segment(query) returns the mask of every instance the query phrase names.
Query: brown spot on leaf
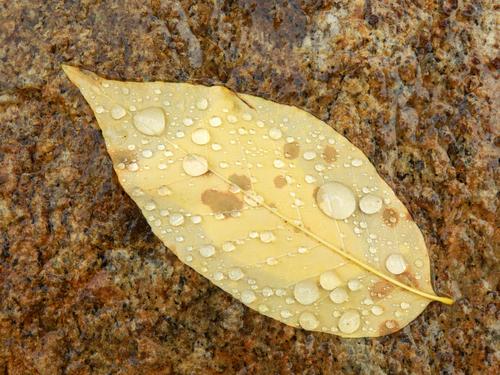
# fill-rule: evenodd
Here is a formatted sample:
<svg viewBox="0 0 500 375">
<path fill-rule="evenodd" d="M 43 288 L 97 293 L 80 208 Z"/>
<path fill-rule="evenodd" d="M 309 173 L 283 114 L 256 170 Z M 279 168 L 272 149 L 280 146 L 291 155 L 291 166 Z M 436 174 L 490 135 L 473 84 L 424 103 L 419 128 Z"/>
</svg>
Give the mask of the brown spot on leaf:
<svg viewBox="0 0 500 375">
<path fill-rule="evenodd" d="M 227 213 L 232 211 L 239 210 L 243 207 L 243 202 L 234 194 L 230 192 L 224 192 L 213 189 L 209 189 L 202 192 L 201 199 L 204 204 L 209 206 L 214 213 Z"/>
<path fill-rule="evenodd" d="M 411 271 L 412 270 L 407 269 L 404 273 L 397 275 L 396 276 L 397 280 L 402 282 L 406 285 L 415 287 L 419 288 L 419 284 L 418 281 L 415 276 Z"/>
<path fill-rule="evenodd" d="M 398 215 L 397 211 L 391 208 L 386 208 L 383 212 L 383 220 L 384 224 L 390 227 L 394 227 L 397 225 L 398 221 Z"/>
<path fill-rule="evenodd" d="M 300 152 L 300 147 L 298 143 L 299 142 L 292 142 L 290 143 L 286 143 L 284 146 L 284 157 L 288 159 L 294 159 L 298 157 Z"/>
<path fill-rule="evenodd" d="M 287 182 L 284 176 L 280 175 L 276 176 L 273 181 L 275 182 L 274 183 L 275 187 L 280 188 L 285 187 L 283 186 L 287 185 Z"/>
<path fill-rule="evenodd" d="M 313 191 L 313 199 L 316 200 L 316 196 L 319 189 L 319 188 L 320 187 L 316 186 Z"/>
<path fill-rule="evenodd" d="M 333 146 L 327 145 L 324 149 L 322 155 L 323 159 L 328 163 L 333 163 L 337 158 L 337 152 L 335 148 Z"/>
<path fill-rule="evenodd" d="M 400 329 L 398 322 L 394 320 L 385 320 L 379 327 L 379 331 L 380 335 L 386 335 L 395 332 Z"/>
<path fill-rule="evenodd" d="M 247 176 L 243 175 L 232 174 L 229 178 L 231 182 L 239 187 L 244 190 L 249 190 L 251 187 L 251 181 Z"/>
<path fill-rule="evenodd" d="M 119 150 L 111 149 L 110 148 L 109 153 L 112 159 L 115 164 L 121 163 L 125 163 L 125 164 L 133 160 L 137 159 L 136 153 L 133 151 L 128 150 L 124 149 L 125 150 Z"/>
<path fill-rule="evenodd" d="M 385 297 L 394 289 L 394 285 L 384 280 L 381 280 L 374 284 L 370 289 L 370 296 L 375 299 L 381 299 Z"/>
</svg>

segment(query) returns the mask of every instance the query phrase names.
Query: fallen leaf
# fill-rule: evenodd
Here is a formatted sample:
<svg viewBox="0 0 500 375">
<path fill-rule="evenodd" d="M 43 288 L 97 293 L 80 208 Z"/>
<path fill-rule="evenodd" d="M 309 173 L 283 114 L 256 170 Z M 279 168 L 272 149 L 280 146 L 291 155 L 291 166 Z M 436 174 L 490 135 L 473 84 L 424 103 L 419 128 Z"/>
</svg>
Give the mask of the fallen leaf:
<svg viewBox="0 0 500 375">
<path fill-rule="evenodd" d="M 237 94 L 223 87 L 159 82 L 141 83 L 106 80 L 86 71 L 65 65 L 64 71 L 79 88 L 95 113 L 120 183 L 140 208 L 155 234 L 185 263 L 251 308 L 291 326 L 349 337 L 375 337 L 391 333 L 405 326 L 419 315 L 432 300 L 450 304 L 453 300 L 435 295 L 431 283 L 429 259 L 423 236 L 404 206 L 361 151 L 330 127 L 305 111 L 249 95 Z"/>
</svg>

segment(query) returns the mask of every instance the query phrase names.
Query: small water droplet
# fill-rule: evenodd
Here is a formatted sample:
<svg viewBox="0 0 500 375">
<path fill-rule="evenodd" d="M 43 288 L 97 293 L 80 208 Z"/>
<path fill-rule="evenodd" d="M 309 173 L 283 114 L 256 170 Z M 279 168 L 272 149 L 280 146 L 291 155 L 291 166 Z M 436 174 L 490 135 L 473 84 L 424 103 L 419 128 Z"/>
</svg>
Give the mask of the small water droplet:
<svg viewBox="0 0 500 375">
<path fill-rule="evenodd" d="M 156 204 L 152 201 L 150 201 L 145 204 L 144 209 L 147 211 L 151 211 L 155 209 L 156 208 Z"/>
<path fill-rule="evenodd" d="M 169 221 L 170 225 L 175 226 L 179 226 L 183 224 L 184 222 L 184 217 L 182 214 L 178 213 L 175 213 L 169 216 Z"/>
<path fill-rule="evenodd" d="M 199 252 L 202 256 L 207 258 L 210 257 L 214 255 L 216 251 L 214 246 L 209 244 L 210 245 L 204 245 L 199 248 Z"/>
<path fill-rule="evenodd" d="M 265 287 L 262 290 L 262 295 L 265 297 L 269 297 L 273 295 L 274 293 L 272 289 L 273 288 Z"/>
<path fill-rule="evenodd" d="M 166 186 L 160 186 L 157 191 L 160 196 L 166 196 L 171 194 L 173 192 Z"/>
<path fill-rule="evenodd" d="M 228 272 L 228 276 L 231 280 L 236 281 L 241 279 L 244 277 L 244 273 L 243 272 L 240 268 L 233 268 Z"/>
<path fill-rule="evenodd" d="M 316 152 L 312 151 L 307 151 L 303 153 L 303 158 L 308 161 L 315 159 L 317 155 Z"/>
<path fill-rule="evenodd" d="M 280 312 L 280 316 L 285 319 L 287 319 L 293 316 L 293 313 L 288 310 L 283 310 Z"/>
<path fill-rule="evenodd" d="M 95 112 L 99 114 L 103 113 L 105 110 L 103 106 L 101 105 L 97 105 L 99 106 L 96 106 Z"/>
<path fill-rule="evenodd" d="M 142 151 L 142 156 L 146 158 L 151 158 L 153 156 L 153 152 L 151 150 L 147 149 Z"/>
<path fill-rule="evenodd" d="M 192 142 L 198 145 L 204 145 L 209 143 L 210 141 L 210 134 L 208 130 L 203 128 L 199 128 L 201 129 L 196 129 L 191 135 Z"/>
<path fill-rule="evenodd" d="M 126 111 L 123 107 L 119 105 L 116 105 L 112 107 L 111 112 L 111 116 L 113 119 L 118 120 L 122 118 L 126 115 Z"/>
<path fill-rule="evenodd" d="M 265 231 L 263 232 L 261 232 L 259 236 L 261 241 L 264 243 L 269 243 L 273 242 L 276 238 L 272 231 Z"/>
<path fill-rule="evenodd" d="M 220 281 L 224 279 L 224 274 L 221 272 L 215 272 L 213 276 L 213 279 L 216 281 Z"/>
<path fill-rule="evenodd" d="M 249 304 L 255 301 L 256 300 L 256 296 L 254 292 L 250 290 L 246 290 L 241 293 L 241 301 L 246 304 Z"/>
<path fill-rule="evenodd" d="M 200 98 L 196 103 L 196 108 L 200 110 L 206 110 L 208 107 L 209 103 L 207 99 L 205 98 Z"/>
<path fill-rule="evenodd" d="M 275 127 L 274 127 L 269 130 L 268 134 L 271 139 L 276 140 L 280 139 L 282 137 L 282 133 L 280 129 Z"/>
<path fill-rule="evenodd" d="M 138 164 L 134 162 L 133 162 L 129 164 L 128 163 L 127 168 L 128 170 L 134 172 L 138 170 L 139 168 Z"/>
<path fill-rule="evenodd" d="M 211 118 L 210 117 L 209 124 L 213 127 L 219 127 L 222 123 L 222 121 L 220 117 L 215 116 Z"/>
<path fill-rule="evenodd" d="M 354 159 L 351 161 L 351 165 L 355 167 L 358 167 L 362 165 L 363 164 L 362 160 L 358 159 Z"/>
<path fill-rule="evenodd" d="M 283 168 L 285 164 L 281 159 L 275 159 L 273 163 L 274 167 L 277 168 Z"/>
</svg>

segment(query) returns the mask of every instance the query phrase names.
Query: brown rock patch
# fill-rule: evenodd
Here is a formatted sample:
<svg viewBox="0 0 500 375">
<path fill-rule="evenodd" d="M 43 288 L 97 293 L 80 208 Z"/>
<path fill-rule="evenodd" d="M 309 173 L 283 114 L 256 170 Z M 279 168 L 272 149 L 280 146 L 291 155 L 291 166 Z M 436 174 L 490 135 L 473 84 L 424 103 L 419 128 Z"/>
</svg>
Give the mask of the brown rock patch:
<svg viewBox="0 0 500 375">
<path fill-rule="evenodd" d="M 280 175 L 276 176 L 273 181 L 275 182 L 274 183 L 275 187 L 280 188 L 285 187 L 283 186 L 287 185 L 287 182 L 284 176 Z"/>
<path fill-rule="evenodd" d="M 243 206 L 243 202 L 234 194 L 230 192 L 223 192 L 213 189 L 208 189 L 201 194 L 201 200 L 204 204 L 209 206 L 214 213 L 225 213 L 237 210 L 240 210 Z"/>
<path fill-rule="evenodd" d="M 284 146 L 284 157 L 288 159 L 296 159 L 299 155 L 300 151 L 300 147 L 298 143 L 299 142 L 292 142 L 290 143 L 286 143 Z"/>
<path fill-rule="evenodd" d="M 251 187 L 251 182 L 250 178 L 244 175 L 241 175 L 233 174 L 228 178 L 231 182 L 239 187 L 244 190 L 249 190 Z"/>
<path fill-rule="evenodd" d="M 323 159 L 328 163 L 333 163 L 337 158 L 337 152 L 335 148 L 333 146 L 327 145 L 324 149 L 322 155 Z"/>
<path fill-rule="evenodd" d="M 383 220 L 384 224 L 390 227 L 395 227 L 397 224 L 399 220 L 397 211 L 391 208 L 386 208 L 383 212 Z"/>
</svg>

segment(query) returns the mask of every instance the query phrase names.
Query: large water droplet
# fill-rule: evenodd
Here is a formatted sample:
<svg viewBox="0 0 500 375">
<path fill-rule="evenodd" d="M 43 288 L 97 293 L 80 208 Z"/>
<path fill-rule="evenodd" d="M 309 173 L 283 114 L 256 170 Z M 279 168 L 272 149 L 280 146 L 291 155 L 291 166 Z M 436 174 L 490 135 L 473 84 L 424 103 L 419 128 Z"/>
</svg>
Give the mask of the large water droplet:
<svg viewBox="0 0 500 375">
<path fill-rule="evenodd" d="M 296 300 L 300 303 L 304 305 L 309 305 L 315 302 L 319 297 L 319 290 L 317 286 L 315 281 L 311 280 L 305 280 L 297 283 L 294 288 L 294 296 Z"/>
<path fill-rule="evenodd" d="M 319 322 L 315 315 L 309 312 L 304 312 L 300 315 L 299 319 L 299 323 L 301 327 L 308 330 L 312 330 L 318 327 L 319 323 Z"/>
<path fill-rule="evenodd" d="M 374 195 L 369 194 L 362 197 L 359 202 L 359 206 L 362 212 L 366 214 L 373 214 L 379 211 L 382 207 L 382 199 Z"/>
<path fill-rule="evenodd" d="M 135 114 L 133 118 L 134 126 L 142 133 L 146 135 L 153 136 L 159 135 L 164 131 L 165 127 L 165 117 L 164 113 L 162 109 L 157 107 L 151 107 L 140 111 Z"/>
<path fill-rule="evenodd" d="M 359 329 L 361 321 L 359 312 L 355 310 L 346 310 L 342 315 L 339 320 L 338 324 L 338 328 L 339 328 L 341 332 L 348 334 L 354 333 L 355 331 Z"/>
<path fill-rule="evenodd" d="M 397 253 L 399 254 L 393 254 L 389 255 L 386 259 L 385 265 L 388 271 L 394 274 L 398 275 L 404 273 L 407 267 L 407 264 L 402 254 Z"/>
<path fill-rule="evenodd" d="M 332 302 L 339 304 L 346 302 L 348 299 L 348 294 L 346 290 L 342 287 L 337 287 L 331 292 L 330 292 L 329 296 Z"/>
<path fill-rule="evenodd" d="M 184 157 L 182 165 L 185 172 L 187 175 L 195 177 L 200 176 L 204 174 L 208 171 L 208 164 L 207 160 L 203 157 L 199 155 L 193 154 L 189 154 Z"/>
<path fill-rule="evenodd" d="M 356 201 L 353 192 L 346 186 L 337 182 L 329 182 L 320 187 L 316 195 L 316 200 L 320 209 L 328 216 L 338 220 L 344 219 L 352 215 L 356 207 Z"/>
<path fill-rule="evenodd" d="M 323 289 L 328 290 L 332 290 L 341 285 L 341 281 L 340 279 L 334 271 L 326 271 L 320 275 L 320 284 Z"/>
<path fill-rule="evenodd" d="M 204 257 L 208 257 L 206 258 L 213 256 L 215 253 L 215 247 L 212 245 L 204 245 L 199 248 L 199 250 L 200 254 Z"/>
</svg>

